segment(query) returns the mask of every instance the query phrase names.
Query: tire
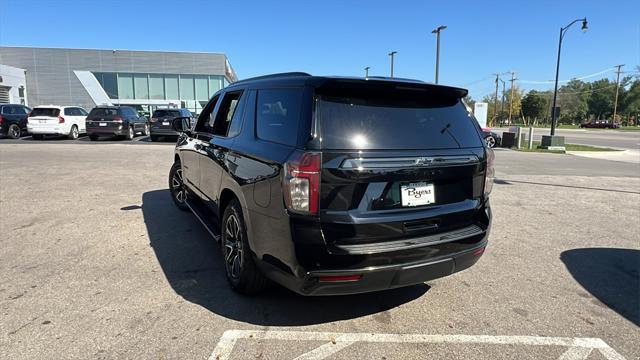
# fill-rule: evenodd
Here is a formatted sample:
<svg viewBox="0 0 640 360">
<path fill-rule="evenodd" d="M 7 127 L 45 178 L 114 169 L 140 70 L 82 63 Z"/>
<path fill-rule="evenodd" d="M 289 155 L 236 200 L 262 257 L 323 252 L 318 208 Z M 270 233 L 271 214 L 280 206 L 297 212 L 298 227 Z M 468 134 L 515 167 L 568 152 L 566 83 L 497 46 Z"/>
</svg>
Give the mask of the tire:
<svg viewBox="0 0 640 360">
<path fill-rule="evenodd" d="M 42 140 L 44 139 L 43 135 L 39 134 L 36 134 L 32 135 L 32 138 L 35 140 Z"/>
<path fill-rule="evenodd" d="M 152 142 L 156 142 L 159 141 L 159 137 L 156 135 L 150 135 L 150 139 Z"/>
<path fill-rule="evenodd" d="M 89 134 L 89 139 L 92 141 L 96 141 L 100 138 L 99 137 L 98 135 L 91 134 L 90 136 Z"/>
<path fill-rule="evenodd" d="M 11 124 L 8 129 L 7 132 L 7 136 L 11 138 L 12 139 L 19 139 L 21 135 L 21 131 L 20 127 L 16 124 Z"/>
<path fill-rule="evenodd" d="M 247 238 L 247 234 L 240 203 L 237 199 L 233 199 L 225 209 L 222 221 L 221 250 L 227 278 L 233 290 L 241 294 L 250 295 L 258 293 L 268 285 L 268 280 L 258 268 L 254 262 Z"/>
<path fill-rule="evenodd" d="M 142 132 L 142 135 L 146 136 L 150 135 L 150 131 L 149 124 L 147 123 L 145 123 L 144 128 Z"/>
<path fill-rule="evenodd" d="M 77 126 L 75 125 L 73 125 L 67 137 L 71 140 L 75 140 L 78 139 L 79 135 L 79 131 Z"/>
<path fill-rule="evenodd" d="M 489 148 L 494 148 L 496 145 L 496 140 L 493 136 L 489 135 L 490 136 L 485 137 L 485 141 L 486 143 Z"/>
<path fill-rule="evenodd" d="M 132 140 L 134 138 L 135 134 L 135 132 L 132 126 L 130 126 L 129 125 L 127 135 L 126 133 L 125 138 L 128 140 Z"/>
<path fill-rule="evenodd" d="M 186 211 L 190 210 L 186 203 L 187 194 L 182 175 L 182 171 L 180 162 L 175 162 L 170 170 L 169 177 L 169 187 L 172 199 L 176 205 L 180 210 Z"/>
</svg>

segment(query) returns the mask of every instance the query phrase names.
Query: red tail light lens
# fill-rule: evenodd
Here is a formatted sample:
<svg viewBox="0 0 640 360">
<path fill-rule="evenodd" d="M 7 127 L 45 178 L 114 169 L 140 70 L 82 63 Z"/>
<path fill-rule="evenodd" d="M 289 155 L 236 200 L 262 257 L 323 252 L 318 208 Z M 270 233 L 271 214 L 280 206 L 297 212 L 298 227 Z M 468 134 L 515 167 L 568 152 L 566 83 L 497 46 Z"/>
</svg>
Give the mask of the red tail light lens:
<svg viewBox="0 0 640 360">
<path fill-rule="evenodd" d="M 4 117 L 3 119 L 2 115 L 0 115 L 0 124 L 1 126 L 4 122 Z"/>
<path fill-rule="evenodd" d="M 113 118 L 112 121 L 118 123 L 122 123 L 123 121 L 123 119 L 119 116 L 117 116 Z"/>
<path fill-rule="evenodd" d="M 363 275 L 329 275 L 325 276 L 321 276 L 318 278 L 320 282 L 340 282 L 357 281 L 361 279 Z"/>
<path fill-rule="evenodd" d="M 32 115 L 33 111 L 29 112 L 27 117 L 32 117 Z"/>
<path fill-rule="evenodd" d="M 58 116 L 58 122 L 61 124 L 65 122 L 65 121 L 64 117 L 60 116 Z"/>
<path fill-rule="evenodd" d="M 495 171 L 494 167 L 495 157 L 493 149 L 486 148 L 486 156 L 487 162 L 485 176 L 484 193 L 485 197 L 491 193 L 494 182 L 495 176 Z"/>
<path fill-rule="evenodd" d="M 320 172 L 321 164 L 321 154 L 309 152 L 303 153 L 296 152 L 285 164 L 285 177 L 283 181 L 283 187 L 286 207 L 291 211 L 298 213 L 315 215 L 318 213 L 319 203 Z"/>
</svg>

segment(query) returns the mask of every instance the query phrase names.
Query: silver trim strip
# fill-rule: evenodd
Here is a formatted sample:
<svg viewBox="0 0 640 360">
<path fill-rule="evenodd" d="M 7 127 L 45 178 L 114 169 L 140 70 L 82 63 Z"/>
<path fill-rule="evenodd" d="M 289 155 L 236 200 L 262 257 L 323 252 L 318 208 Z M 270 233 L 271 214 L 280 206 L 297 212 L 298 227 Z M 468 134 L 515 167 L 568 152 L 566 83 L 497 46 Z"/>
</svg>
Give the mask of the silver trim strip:
<svg viewBox="0 0 640 360">
<path fill-rule="evenodd" d="M 473 155 L 450 155 L 446 156 L 423 156 L 405 157 L 383 158 L 359 158 L 345 159 L 340 166 L 341 169 L 370 170 L 368 169 L 388 169 L 401 168 L 420 167 L 451 166 L 464 165 L 479 162 L 478 156 Z"/>
<path fill-rule="evenodd" d="M 384 242 L 365 244 L 343 245 L 333 245 L 337 248 L 346 252 L 351 255 L 360 255 L 380 253 L 404 250 L 434 245 L 461 240 L 467 238 L 483 234 L 485 231 L 477 225 L 471 225 L 464 228 L 438 234 L 430 235 L 414 238 L 400 240 Z"/>
</svg>

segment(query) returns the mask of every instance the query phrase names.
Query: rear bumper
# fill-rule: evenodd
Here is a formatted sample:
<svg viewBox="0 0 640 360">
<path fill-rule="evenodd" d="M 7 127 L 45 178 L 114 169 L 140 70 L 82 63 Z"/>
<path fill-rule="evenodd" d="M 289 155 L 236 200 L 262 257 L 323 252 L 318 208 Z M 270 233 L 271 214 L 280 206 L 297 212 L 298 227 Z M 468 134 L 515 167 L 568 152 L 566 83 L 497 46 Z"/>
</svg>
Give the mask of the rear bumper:
<svg viewBox="0 0 640 360">
<path fill-rule="evenodd" d="M 457 232 L 440 233 L 440 239 L 436 240 L 436 234 L 418 239 L 414 238 L 404 241 L 404 246 L 400 247 L 400 242 L 389 242 L 383 246 L 371 247 L 356 247 L 342 250 L 340 254 L 326 245 L 306 245 L 294 240 L 296 247 L 297 266 L 290 267 L 290 271 L 283 271 L 283 265 L 277 266 L 263 262 L 259 262 L 263 271 L 272 279 L 293 291 L 303 295 L 343 295 L 378 291 L 417 284 L 450 275 L 468 268 L 477 262 L 482 255 L 487 244 L 491 226 L 491 210 L 487 203 L 482 209 L 483 219 L 477 223 L 476 231 L 470 231 L 474 226 L 463 228 Z M 312 230 L 304 233 L 305 240 L 315 236 Z M 352 279 L 337 278 L 346 276 Z M 304 235 L 298 231 L 297 236 Z"/>
<path fill-rule="evenodd" d="M 119 127 L 121 128 L 91 127 L 87 127 L 86 131 L 88 135 L 104 135 L 119 136 L 124 135 L 128 132 L 124 126 Z"/>
<path fill-rule="evenodd" d="M 180 134 L 174 130 L 169 128 L 163 128 L 153 127 L 153 125 L 150 129 L 150 135 L 165 136 L 179 136 Z"/>
<path fill-rule="evenodd" d="M 30 134 L 43 135 L 69 135 L 70 130 L 65 127 L 61 126 L 47 127 L 41 127 L 37 126 L 27 125 L 27 130 Z"/>
<path fill-rule="evenodd" d="M 418 284 L 450 275 L 468 268 L 475 264 L 484 252 L 487 242 L 486 237 L 478 245 L 468 250 L 439 258 L 426 259 L 423 261 L 370 268 L 321 270 L 309 272 L 302 278 L 295 278 L 282 273 L 267 265 L 267 269 L 263 269 L 267 275 L 291 290 L 303 295 L 314 296 L 339 295 L 345 295 L 379 291 Z M 355 276 L 359 276 L 358 280 L 334 281 L 329 281 L 331 277 L 344 276 Z"/>
</svg>

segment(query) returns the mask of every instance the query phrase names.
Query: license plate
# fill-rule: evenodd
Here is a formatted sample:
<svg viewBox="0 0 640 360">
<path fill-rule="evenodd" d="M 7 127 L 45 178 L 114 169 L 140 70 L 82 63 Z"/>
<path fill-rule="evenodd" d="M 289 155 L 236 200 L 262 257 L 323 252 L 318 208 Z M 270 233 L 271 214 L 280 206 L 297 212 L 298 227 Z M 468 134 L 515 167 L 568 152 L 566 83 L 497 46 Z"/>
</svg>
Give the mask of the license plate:
<svg viewBox="0 0 640 360">
<path fill-rule="evenodd" d="M 166 121 L 161 123 L 163 124 L 162 125 L 168 126 L 169 124 L 170 126 L 170 123 Z"/>
<path fill-rule="evenodd" d="M 423 182 L 417 182 L 415 183 L 410 183 L 405 185 L 401 185 L 401 194 L 402 206 L 418 206 L 431 204 L 435 202 L 435 194 L 434 185 L 429 183 Z"/>
<path fill-rule="evenodd" d="M 42 124 L 46 123 L 46 120 L 39 120 L 39 123 Z"/>
<path fill-rule="evenodd" d="M 102 122 L 98 124 L 100 125 L 98 126 L 107 126 L 107 123 Z"/>
</svg>

